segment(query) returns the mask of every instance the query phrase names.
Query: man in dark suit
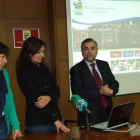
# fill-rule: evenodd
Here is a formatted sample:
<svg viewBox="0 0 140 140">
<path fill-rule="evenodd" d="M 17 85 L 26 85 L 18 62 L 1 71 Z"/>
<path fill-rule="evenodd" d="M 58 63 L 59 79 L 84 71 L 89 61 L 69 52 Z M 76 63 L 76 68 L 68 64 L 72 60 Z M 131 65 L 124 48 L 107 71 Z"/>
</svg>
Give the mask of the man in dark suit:
<svg viewBox="0 0 140 140">
<path fill-rule="evenodd" d="M 118 92 L 119 84 L 115 79 L 114 75 L 113 75 L 109 66 L 107 62 L 100 60 L 95 59 L 98 53 L 98 47 L 97 42 L 90 38 L 89 38 L 85 40 L 84 40 L 81 45 L 81 51 L 84 59 L 70 69 L 71 79 L 71 85 L 72 93 L 75 94 L 79 95 L 82 99 L 85 99 L 88 103 L 88 108 L 92 113 L 93 114 L 95 119 L 94 119 L 89 115 L 88 117 L 90 125 L 91 124 L 106 121 L 109 119 L 110 112 L 113 105 L 112 102 L 111 97 L 117 93 Z M 84 113 L 78 111 L 78 117 L 77 122 L 78 120 L 78 126 L 86 125 L 86 121 Z M 91 64 L 96 66 L 95 67 L 91 66 Z"/>
</svg>

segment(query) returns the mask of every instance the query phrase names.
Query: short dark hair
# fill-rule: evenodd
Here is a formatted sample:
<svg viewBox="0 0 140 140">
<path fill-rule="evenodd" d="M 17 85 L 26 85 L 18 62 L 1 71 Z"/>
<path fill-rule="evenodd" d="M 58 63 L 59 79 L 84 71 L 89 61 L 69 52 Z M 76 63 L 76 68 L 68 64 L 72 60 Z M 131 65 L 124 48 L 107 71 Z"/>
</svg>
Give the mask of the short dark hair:
<svg viewBox="0 0 140 140">
<path fill-rule="evenodd" d="M 0 43 L 0 54 L 3 54 L 7 56 L 9 55 L 10 50 L 6 45 L 1 42 Z"/>
<path fill-rule="evenodd" d="M 40 39 L 36 37 L 30 37 L 28 38 L 27 38 L 23 44 L 22 48 L 17 60 L 16 69 L 17 70 L 22 66 L 24 66 L 28 68 L 30 67 L 31 61 L 31 57 L 37 53 L 38 53 L 38 52 L 43 45 L 44 45 L 45 48 L 45 43 Z"/>
<path fill-rule="evenodd" d="M 84 40 L 81 44 L 81 50 L 82 48 L 84 43 L 87 42 L 91 42 L 91 41 L 95 42 L 96 46 L 98 47 L 98 46 L 97 42 L 93 39 L 92 38 L 88 38 Z"/>
</svg>

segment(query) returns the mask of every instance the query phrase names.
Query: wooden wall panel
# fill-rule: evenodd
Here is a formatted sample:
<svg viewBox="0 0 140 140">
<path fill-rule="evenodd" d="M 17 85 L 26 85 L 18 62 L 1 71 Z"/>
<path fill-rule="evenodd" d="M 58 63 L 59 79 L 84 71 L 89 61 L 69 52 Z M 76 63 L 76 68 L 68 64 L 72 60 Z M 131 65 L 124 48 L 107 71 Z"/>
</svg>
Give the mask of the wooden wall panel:
<svg viewBox="0 0 140 140">
<path fill-rule="evenodd" d="M 7 66 L 9 66 L 9 75 L 11 88 L 13 92 L 14 98 L 14 100 L 16 107 L 23 107 L 24 106 L 25 108 L 26 104 L 25 97 L 24 96 L 20 89 L 17 81 L 16 72 L 16 66 L 15 65 L 17 64 L 13 63 L 11 63 Z"/>
<path fill-rule="evenodd" d="M 56 55 L 55 50 L 55 43 L 54 32 L 55 28 L 54 30 L 54 23 L 55 25 L 54 20 L 53 14 L 54 16 L 53 1 L 52 0 L 48 0 L 47 3 L 48 8 L 47 6 L 47 8 L 49 12 L 48 17 L 49 34 L 50 48 L 51 48 L 50 51 L 50 56 L 51 60 L 50 58 L 51 67 L 50 67 L 53 77 L 54 75 L 55 81 L 56 79 L 56 60 L 55 53 Z"/>
<path fill-rule="evenodd" d="M 75 104 L 74 106 L 71 102 L 68 102 L 67 105 L 60 105 L 61 110 L 63 117 L 64 120 L 76 120 L 77 118 L 77 109 L 75 108 Z M 67 114 L 66 112 L 67 109 Z"/>
<path fill-rule="evenodd" d="M 66 5 L 65 0 L 56 0 L 55 3 L 56 1 L 55 5 L 56 9 L 56 15 L 59 16 L 66 16 Z"/>
<path fill-rule="evenodd" d="M 60 90 L 60 96 L 61 106 L 63 104 L 67 104 L 70 97 L 69 94 L 69 75 L 68 66 L 68 62 L 66 61 L 60 61 L 59 64 L 59 80 L 60 84 L 59 82 Z"/>
<path fill-rule="evenodd" d="M 24 134 L 24 130 L 26 129 L 25 122 L 25 113 L 26 107 L 19 107 L 21 108 L 17 107 L 16 112 L 17 110 L 17 114 L 20 124 L 20 126 L 22 134 Z"/>
<path fill-rule="evenodd" d="M 5 18 L 6 14 L 5 5 L 5 1 L 4 0 L 0 0 L 0 18 Z"/>
<path fill-rule="evenodd" d="M 5 44 L 6 44 L 6 24 L 5 19 L 0 19 L 0 41 Z"/>
<path fill-rule="evenodd" d="M 56 30 L 57 34 L 57 43 L 58 49 L 57 47 L 58 51 L 58 59 L 61 60 L 68 60 L 68 50 L 67 35 L 66 20 L 66 18 L 60 17 L 58 18 L 57 19 L 57 23 L 56 21 L 57 25 L 56 24 L 57 28 L 56 26 L 57 32 Z"/>
<path fill-rule="evenodd" d="M 135 105 L 133 113 L 134 118 L 134 122 L 138 122 L 140 125 L 140 94 L 136 94 L 134 95 L 133 96 L 133 101 L 135 101 Z"/>
<path fill-rule="evenodd" d="M 65 121 L 69 120 L 73 120 L 76 121 L 77 119 L 77 110 L 74 105 L 70 102 L 69 102 L 65 105 L 60 105 L 61 111 L 62 117 L 63 115 L 63 120 Z M 77 126 L 77 123 L 73 122 L 68 122 L 67 125 L 69 128 Z"/>
<path fill-rule="evenodd" d="M 6 4 L 6 17 L 9 18 L 31 18 L 29 19 L 34 18 L 47 18 L 47 0 L 40 0 L 42 1 L 36 0 L 27 0 L 29 1 L 25 0 L 27 1 L 23 0 L 5 0 Z"/>
<path fill-rule="evenodd" d="M 127 95 L 125 96 L 118 96 L 112 97 L 113 103 L 115 105 L 126 103 L 134 101 L 133 100 L 132 95 Z"/>
</svg>

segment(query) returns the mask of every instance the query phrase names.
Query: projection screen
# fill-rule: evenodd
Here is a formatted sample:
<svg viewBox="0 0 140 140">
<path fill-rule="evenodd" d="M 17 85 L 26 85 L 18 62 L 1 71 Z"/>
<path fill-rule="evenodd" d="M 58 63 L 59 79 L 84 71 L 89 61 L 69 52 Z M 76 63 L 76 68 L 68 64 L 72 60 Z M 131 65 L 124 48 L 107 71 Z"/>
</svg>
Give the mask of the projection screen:
<svg viewBox="0 0 140 140">
<path fill-rule="evenodd" d="M 120 85 L 119 92 L 117 95 L 123 94 L 140 93 L 140 0 L 123 0 L 125 1 L 119 0 L 118 1 L 112 0 L 66 0 L 67 20 L 68 41 L 69 61 L 69 69 L 74 65 L 79 62 L 83 59 L 80 46 L 82 41 L 87 38 L 92 38 L 97 41 L 99 50 L 98 53 L 97 58 L 108 62 L 112 71 L 115 76 L 116 80 L 118 80 Z"/>
</svg>

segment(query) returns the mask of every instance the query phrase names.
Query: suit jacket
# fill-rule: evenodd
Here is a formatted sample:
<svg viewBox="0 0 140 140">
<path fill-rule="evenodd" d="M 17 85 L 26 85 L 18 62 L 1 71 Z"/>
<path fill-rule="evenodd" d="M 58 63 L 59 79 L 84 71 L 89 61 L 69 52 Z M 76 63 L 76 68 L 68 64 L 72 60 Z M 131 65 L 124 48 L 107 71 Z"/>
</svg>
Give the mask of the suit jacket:
<svg viewBox="0 0 140 140">
<path fill-rule="evenodd" d="M 101 104 L 100 99 L 101 101 L 101 97 L 99 88 L 98 88 L 93 76 L 87 65 L 83 59 L 82 61 L 77 64 L 70 69 L 71 79 L 71 85 L 72 93 L 75 94 L 79 95 L 82 99 L 85 99 L 88 103 L 88 108 L 92 113 L 94 116 L 95 120 L 93 120 L 93 118 L 89 116 L 89 123 L 91 124 L 101 122 L 100 118 Z M 96 60 L 96 63 L 101 74 L 103 80 L 103 84 L 109 86 L 109 88 L 113 89 L 113 95 L 115 95 L 118 91 L 119 84 L 115 79 L 107 62 L 100 60 Z M 86 124 L 85 117 L 83 114 L 83 112 L 79 112 L 78 110 L 78 125 L 84 125 Z M 111 109 L 113 105 L 112 102 L 111 97 L 107 96 L 106 96 L 109 102 L 109 106 Z"/>
<path fill-rule="evenodd" d="M 60 95 L 59 90 L 59 88 L 55 82 L 48 68 L 47 67 L 40 64 L 40 68 L 37 64 L 31 63 L 31 69 L 25 67 L 21 67 L 18 71 L 17 73 L 18 81 L 20 87 L 26 98 L 26 125 L 29 126 L 33 126 L 42 125 L 53 124 L 55 121 L 60 120 L 61 122 L 62 117 L 58 106 L 57 104 L 57 100 Z M 51 97 L 51 101 L 43 108 L 39 108 L 34 105 L 34 102 L 37 102 L 38 97 L 43 96 L 45 96 L 48 95 Z"/>
<path fill-rule="evenodd" d="M 12 131 L 20 129 L 20 124 L 18 120 L 18 118 L 16 112 L 16 108 L 14 102 L 13 95 L 10 84 L 9 75 L 6 69 L 4 68 L 3 67 L 3 71 L 5 78 L 8 90 L 8 93 L 6 95 L 6 100 L 4 108 L 5 119 L 6 123 L 8 129 L 7 134 L 9 134 L 10 124 L 12 127 Z"/>
</svg>

